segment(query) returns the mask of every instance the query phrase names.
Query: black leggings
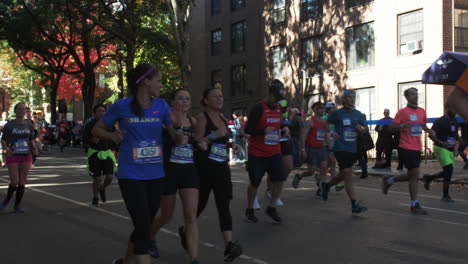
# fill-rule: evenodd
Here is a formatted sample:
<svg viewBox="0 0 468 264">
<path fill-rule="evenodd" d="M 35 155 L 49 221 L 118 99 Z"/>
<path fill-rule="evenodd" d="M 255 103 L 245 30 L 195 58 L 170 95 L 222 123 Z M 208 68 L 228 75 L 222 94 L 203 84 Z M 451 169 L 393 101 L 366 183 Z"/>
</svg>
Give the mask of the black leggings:
<svg viewBox="0 0 468 264">
<path fill-rule="evenodd" d="M 134 229 L 130 236 L 130 240 L 134 245 L 134 255 L 143 255 L 148 254 L 151 242 L 150 233 L 152 222 L 160 206 L 160 200 L 162 181 L 161 179 L 147 180 L 119 179 L 119 184 L 122 196 L 125 202 L 126 207 L 131 217 L 134 227 Z"/>
<path fill-rule="evenodd" d="M 198 172 L 200 184 L 199 187 L 199 199 L 197 217 L 201 215 L 207 204 L 212 189 L 213 190 L 219 221 L 221 232 L 228 231 L 232 231 L 232 216 L 230 210 L 230 202 L 232 199 L 232 187 L 231 174 L 229 166 L 226 162 L 221 163 L 209 160 L 205 160 L 197 163 Z"/>
</svg>

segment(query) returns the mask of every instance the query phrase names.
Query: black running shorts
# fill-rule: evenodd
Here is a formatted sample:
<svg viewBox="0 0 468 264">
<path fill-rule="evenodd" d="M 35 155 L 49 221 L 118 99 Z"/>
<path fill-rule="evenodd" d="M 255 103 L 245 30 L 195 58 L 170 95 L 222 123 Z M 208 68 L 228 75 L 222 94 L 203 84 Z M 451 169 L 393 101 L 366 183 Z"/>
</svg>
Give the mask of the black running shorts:
<svg viewBox="0 0 468 264">
<path fill-rule="evenodd" d="M 166 174 L 163 180 L 163 184 L 162 195 L 175 195 L 178 189 L 190 188 L 194 188 L 198 189 L 199 185 L 199 181 L 196 169 L 193 163 L 187 164 L 182 164 L 169 162 L 167 166 Z"/>
<path fill-rule="evenodd" d="M 94 153 L 88 158 L 89 166 L 89 170 L 90 176 L 95 177 L 99 177 L 103 175 L 110 175 L 114 174 L 114 163 L 111 158 L 107 158 L 106 160 L 102 160 L 97 157 L 98 153 Z"/>
<path fill-rule="evenodd" d="M 356 154 L 358 153 L 346 152 L 335 152 L 335 157 L 338 163 L 340 169 L 343 169 L 352 168 L 352 166 L 356 163 L 358 155 Z"/>
<path fill-rule="evenodd" d="M 398 153 L 402 160 L 404 165 L 407 169 L 419 168 L 420 167 L 421 157 L 421 151 L 411 150 L 403 148 L 398 148 Z"/>
<path fill-rule="evenodd" d="M 251 185 L 258 188 L 265 173 L 267 172 L 272 182 L 285 181 L 286 177 L 284 170 L 282 158 L 282 154 L 277 154 L 270 157 L 259 157 L 252 155 L 248 155 L 247 168 Z"/>
</svg>

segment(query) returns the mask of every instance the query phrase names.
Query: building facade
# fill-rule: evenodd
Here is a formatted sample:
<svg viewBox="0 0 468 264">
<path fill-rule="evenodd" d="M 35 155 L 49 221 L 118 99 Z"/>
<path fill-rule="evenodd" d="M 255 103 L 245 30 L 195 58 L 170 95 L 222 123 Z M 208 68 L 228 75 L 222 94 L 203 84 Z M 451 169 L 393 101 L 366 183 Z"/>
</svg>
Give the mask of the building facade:
<svg viewBox="0 0 468 264">
<path fill-rule="evenodd" d="M 319 100 L 340 102 L 340 95 L 344 89 L 355 89 L 357 94 L 356 107 L 371 119 L 381 119 L 383 110 L 388 107 L 393 114 L 407 103 L 402 94 L 406 88 L 417 87 L 420 93 L 420 105 L 428 110 L 428 117 L 437 117 L 443 113 L 443 99 L 451 88 L 434 85 L 425 85 L 420 82 L 422 74 L 444 50 L 468 52 L 468 0 L 460 0 L 298 0 L 199 0 L 192 14 L 191 31 L 191 59 L 192 69 L 191 86 L 196 105 L 204 88 L 219 87 L 224 91 L 226 114 L 234 111 L 245 112 L 256 102 L 267 94 L 268 83 L 274 79 L 281 79 L 288 89 L 288 100 L 291 106 L 307 111 L 312 103 Z"/>
</svg>

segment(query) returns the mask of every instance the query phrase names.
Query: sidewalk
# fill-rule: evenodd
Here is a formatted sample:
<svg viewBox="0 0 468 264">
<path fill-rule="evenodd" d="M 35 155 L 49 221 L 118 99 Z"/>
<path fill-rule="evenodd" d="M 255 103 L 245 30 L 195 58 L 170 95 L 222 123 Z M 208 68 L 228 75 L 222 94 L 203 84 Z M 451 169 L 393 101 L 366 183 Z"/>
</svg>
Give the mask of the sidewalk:
<svg viewBox="0 0 468 264">
<path fill-rule="evenodd" d="M 468 170 L 464 169 L 463 168 L 465 164 L 461 159 L 456 159 L 452 179 L 452 184 L 457 184 L 468 185 Z M 396 162 L 392 162 L 392 169 L 372 169 L 373 165 L 374 167 L 375 160 L 370 160 L 368 164 L 369 168 L 367 173 L 371 176 L 376 176 L 380 177 L 387 176 L 395 176 L 404 173 L 406 173 L 406 169 L 402 171 L 396 170 L 397 164 Z M 421 179 L 424 174 L 433 174 L 442 170 L 439 164 L 436 160 L 422 160 L 420 167 L 421 171 L 420 175 Z M 358 174 L 362 173 L 359 167 L 354 167 L 354 173 Z M 438 179 L 438 181 L 442 181 L 442 179 Z"/>
</svg>

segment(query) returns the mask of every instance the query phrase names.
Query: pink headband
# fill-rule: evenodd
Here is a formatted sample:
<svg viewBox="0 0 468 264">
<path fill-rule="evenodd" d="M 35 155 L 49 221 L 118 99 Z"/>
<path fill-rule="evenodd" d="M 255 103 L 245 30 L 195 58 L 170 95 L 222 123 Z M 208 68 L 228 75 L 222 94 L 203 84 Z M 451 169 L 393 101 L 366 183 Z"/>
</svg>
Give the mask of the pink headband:
<svg viewBox="0 0 468 264">
<path fill-rule="evenodd" d="M 152 72 L 156 69 L 154 67 L 150 67 L 141 77 L 137 79 L 136 84 L 138 84 Z"/>
</svg>

